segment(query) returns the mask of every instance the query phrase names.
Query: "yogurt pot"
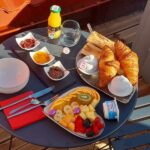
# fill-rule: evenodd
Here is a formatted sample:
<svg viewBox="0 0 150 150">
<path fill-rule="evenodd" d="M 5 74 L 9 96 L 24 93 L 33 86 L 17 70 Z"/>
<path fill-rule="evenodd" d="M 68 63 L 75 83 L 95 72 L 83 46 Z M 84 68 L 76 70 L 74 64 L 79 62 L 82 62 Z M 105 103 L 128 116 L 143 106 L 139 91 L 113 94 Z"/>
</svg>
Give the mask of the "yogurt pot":
<svg viewBox="0 0 150 150">
<path fill-rule="evenodd" d="M 103 103 L 103 111 L 105 119 L 112 120 L 117 119 L 118 122 L 119 120 L 119 110 L 116 99 L 115 99 L 111 101 L 107 101 Z"/>
</svg>

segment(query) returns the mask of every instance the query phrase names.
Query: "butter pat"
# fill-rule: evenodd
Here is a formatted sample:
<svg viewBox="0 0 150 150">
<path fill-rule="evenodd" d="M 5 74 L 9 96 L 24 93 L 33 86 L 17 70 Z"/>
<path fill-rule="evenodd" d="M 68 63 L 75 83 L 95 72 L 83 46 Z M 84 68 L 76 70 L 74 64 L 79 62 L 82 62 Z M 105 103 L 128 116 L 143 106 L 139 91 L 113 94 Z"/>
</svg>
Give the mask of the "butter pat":
<svg viewBox="0 0 150 150">
<path fill-rule="evenodd" d="M 117 119 L 118 122 L 119 120 L 119 110 L 116 99 L 115 100 L 109 101 L 104 102 L 103 105 L 103 109 L 104 117 L 109 120 Z"/>
</svg>

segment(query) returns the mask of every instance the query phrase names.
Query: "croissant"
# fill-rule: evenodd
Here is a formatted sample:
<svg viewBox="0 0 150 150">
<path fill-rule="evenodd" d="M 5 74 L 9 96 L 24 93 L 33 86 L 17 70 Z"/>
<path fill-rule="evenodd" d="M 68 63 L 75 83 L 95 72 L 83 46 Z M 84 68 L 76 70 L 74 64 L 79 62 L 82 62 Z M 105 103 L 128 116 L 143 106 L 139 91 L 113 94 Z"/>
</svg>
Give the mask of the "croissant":
<svg viewBox="0 0 150 150">
<path fill-rule="evenodd" d="M 113 52 L 109 47 L 105 46 L 101 53 L 99 64 L 99 87 L 103 87 L 107 86 L 110 81 L 111 81 L 113 77 L 115 77 L 120 67 L 120 65 L 119 61 L 115 60 L 115 57 Z"/>
<path fill-rule="evenodd" d="M 133 85 L 135 85 L 138 81 L 139 66 L 138 63 L 138 57 L 136 53 L 132 51 L 131 50 L 130 48 L 120 41 L 117 41 L 115 44 L 115 52 L 116 56 L 120 62 L 122 70 L 123 70 L 125 75 L 132 84 Z"/>
</svg>

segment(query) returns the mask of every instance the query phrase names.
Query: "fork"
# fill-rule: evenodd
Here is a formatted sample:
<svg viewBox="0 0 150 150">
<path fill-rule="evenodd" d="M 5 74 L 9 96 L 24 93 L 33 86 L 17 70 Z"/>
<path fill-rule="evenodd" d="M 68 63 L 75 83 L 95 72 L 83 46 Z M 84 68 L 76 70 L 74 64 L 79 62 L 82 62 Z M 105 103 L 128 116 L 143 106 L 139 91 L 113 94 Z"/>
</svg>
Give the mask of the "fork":
<svg viewBox="0 0 150 150">
<path fill-rule="evenodd" d="M 56 95 L 49 99 L 44 101 L 45 102 L 40 103 L 42 102 L 37 99 L 33 99 L 28 103 L 19 107 L 14 109 L 9 112 L 9 114 L 13 114 L 22 109 L 32 104 L 36 106 L 38 106 L 42 105 L 46 106 L 51 102 L 56 99 L 59 95 L 57 93 Z M 35 106 L 35 108 L 36 108 L 36 107 Z"/>
<path fill-rule="evenodd" d="M 14 117 L 29 111 L 34 109 L 42 105 L 45 106 L 46 106 L 56 99 L 58 96 L 56 95 L 50 99 L 47 100 L 41 103 L 40 101 L 40 104 L 38 104 L 36 105 L 23 110 L 13 114 L 9 116 L 7 116 L 7 119 Z M 54 99 L 54 97 L 55 97 L 55 98 Z"/>
</svg>

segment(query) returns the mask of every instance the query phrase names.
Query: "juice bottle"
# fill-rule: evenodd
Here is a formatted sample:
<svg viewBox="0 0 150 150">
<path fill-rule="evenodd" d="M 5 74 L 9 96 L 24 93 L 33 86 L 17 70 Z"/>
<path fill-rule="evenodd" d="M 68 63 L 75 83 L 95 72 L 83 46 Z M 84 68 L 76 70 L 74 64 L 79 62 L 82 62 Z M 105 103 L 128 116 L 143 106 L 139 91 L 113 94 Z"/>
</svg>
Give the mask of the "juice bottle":
<svg viewBox="0 0 150 150">
<path fill-rule="evenodd" d="M 61 33 L 61 28 L 60 30 L 61 24 L 61 17 L 60 13 L 61 11 L 61 7 L 56 5 L 52 5 L 50 8 L 50 12 L 51 11 L 49 16 L 48 19 L 48 37 L 51 39 L 56 39 L 60 37 Z"/>
</svg>

